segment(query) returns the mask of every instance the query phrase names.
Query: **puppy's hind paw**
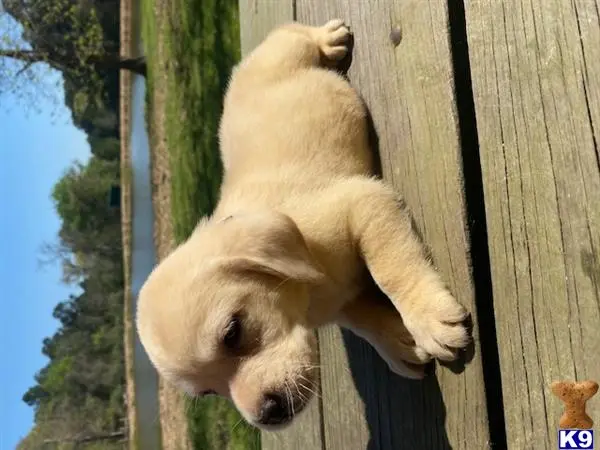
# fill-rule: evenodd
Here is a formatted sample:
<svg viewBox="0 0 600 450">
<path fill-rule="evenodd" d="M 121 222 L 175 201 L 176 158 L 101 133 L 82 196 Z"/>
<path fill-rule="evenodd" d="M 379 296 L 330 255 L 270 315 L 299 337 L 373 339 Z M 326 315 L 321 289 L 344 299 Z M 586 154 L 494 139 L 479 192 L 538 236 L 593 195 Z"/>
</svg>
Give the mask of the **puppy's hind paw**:
<svg viewBox="0 0 600 450">
<path fill-rule="evenodd" d="M 348 54 L 351 32 L 342 19 L 334 19 L 317 29 L 317 42 L 322 53 L 326 58 L 332 62 L 338 62 L 341 60 Z"/>
<path fill-rule="evenodd" d="M 397 360 L 393 361 L 385 361 L 388 363 L 389 369 L 397 375 L 403 378 L 415 380 L 420 380 L 424 378 L 426 374 L 426 365 L 424 364 L 420 365 L 401 360 Z"/>
</svg>

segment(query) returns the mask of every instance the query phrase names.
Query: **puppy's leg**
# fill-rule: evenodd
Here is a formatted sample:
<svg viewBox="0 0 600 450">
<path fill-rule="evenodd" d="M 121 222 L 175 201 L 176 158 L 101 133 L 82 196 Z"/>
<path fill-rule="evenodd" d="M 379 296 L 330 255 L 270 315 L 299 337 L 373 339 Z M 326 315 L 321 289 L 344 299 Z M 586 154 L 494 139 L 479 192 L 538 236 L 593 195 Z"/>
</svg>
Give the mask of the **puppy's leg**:
<svg viewBox="0 0 600 450">
<path fill-rule="evenodd" d="M 338 324 L 350 330 L 370 343 L 379 354 L 387 363 L 391 370 L 401 376 L 413 379 L 421 379 L 424 375 L 424 366 L 431 358 L 427 352 L 416 346 L 412 337 L 405 327 L 400 315 L 393 307 L 385 305 L 374 299 L 362 297 L 345 306 L 337 320 Z"/>
<path fill-rule="evenodd" d="M 401 208 L 397 196 L 393 190 L 378 180 L 356 179 L 348 182 L 346 192 L 349 196 L 350 220 L 351 233 L 356 240 L 360 251 L 376 283 L 389 298 L 400 313 L 406 327 L 413 337 L 417 346 L 422 348 L 434 357 L 444 360 L 456 359 L 456 350 L 465 347 L 469 341 L 469 335 L 464 322 L 468 314 L 464 307 L 460 305 L 450 293 L 439 275 L 425 255 L 424 248 L 412 228 L 409 214 Z"/>
<path fill-rule="evenodd" d="M 347 55 L 350 32 L 341 19 L 334 19 L 319 27 L 309 26 L 294 22 L 278 27 L 267 36 L 264 41 L 243 60 L 237 70 L 255 74 L 260 78 L 277 78 L 283 75 L 288 75 L 299 69 L 320 65 L 331 66 L 343 59 Z"/>
</svg>

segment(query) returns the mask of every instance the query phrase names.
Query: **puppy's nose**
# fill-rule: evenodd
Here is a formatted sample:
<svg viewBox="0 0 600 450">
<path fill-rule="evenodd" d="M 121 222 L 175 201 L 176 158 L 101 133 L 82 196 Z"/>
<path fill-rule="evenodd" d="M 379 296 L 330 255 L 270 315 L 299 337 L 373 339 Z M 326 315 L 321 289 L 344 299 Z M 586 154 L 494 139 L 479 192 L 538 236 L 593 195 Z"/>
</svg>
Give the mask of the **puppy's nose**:
<svg viewBox="0 0 600 450">
<path fill-rule="evenodd" d="M 265 394 L 265 396 L 261 407 L 259 419 L 258 418 L 259 423 L 266 425 L 274 425 L 281 424 L 291 419 L 291 415 L 288 406 L 287 402 L 282 395 L 275 393 Z"/>
</svg>

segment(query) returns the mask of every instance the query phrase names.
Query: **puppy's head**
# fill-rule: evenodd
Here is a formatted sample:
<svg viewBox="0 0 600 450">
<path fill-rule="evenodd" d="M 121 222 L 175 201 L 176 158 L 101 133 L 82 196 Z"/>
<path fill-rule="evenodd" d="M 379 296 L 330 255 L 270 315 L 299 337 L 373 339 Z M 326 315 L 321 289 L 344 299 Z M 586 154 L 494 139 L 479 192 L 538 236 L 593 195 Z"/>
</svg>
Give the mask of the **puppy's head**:
<svg viewBox="0 0 600 450">
<path fill-rule="evenodd" d="M 157 266 L 146 281 L 138 298 L 137 325 L 139 336 L 151 360 L 161 375 L 193 396 L 211 392 L 230 398 L 242 414 L 251 424 L 267 429 L 285 426 L 303 409 L 314 391 L 316 348 L 314 335 L 305 322 L 311 285 L 322 282 L 323 275 L 314 261 L 298 228 L 288 216 L 272 212 L 239 215 L 216 223 L 202 222 L 190 238 Z"/>
</svg>

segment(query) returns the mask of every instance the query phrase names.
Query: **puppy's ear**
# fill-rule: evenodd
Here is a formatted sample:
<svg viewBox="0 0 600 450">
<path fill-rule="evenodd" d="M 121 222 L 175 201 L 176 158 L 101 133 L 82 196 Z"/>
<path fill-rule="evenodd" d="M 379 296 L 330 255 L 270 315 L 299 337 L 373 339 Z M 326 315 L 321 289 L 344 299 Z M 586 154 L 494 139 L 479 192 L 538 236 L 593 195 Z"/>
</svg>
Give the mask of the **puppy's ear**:
<svg viewBox="0 0 600 450">
<path fill-rule="evenodd" d="M 324 278 L 323 274 L 313 266 L 305 261 L 289 258 L 266 259 L 257 257 L 235 257 L 227 260 L 225 266 L 230 270 L 237 272 L 246 272 L 265 273 L 263 274 L 274 276 L 283 280 L 289 279 L 300 282 L 315 284 L 322 282 Z"/>
<path fill-rule="evenodd" d="M 323 281 L 325 276 L 313 258 L 300 231 L 290 217 L 277 213 L 269 213 L 241 219 L 236 237 L 238 241 L 235 247 L 235 254 L 224 259 L 222 267 L 235 272 L 248 272 L 261 273 L 277 277 L 283 280 L 288 279 L 308 283 L 319 283 Z"/>
</svg>

